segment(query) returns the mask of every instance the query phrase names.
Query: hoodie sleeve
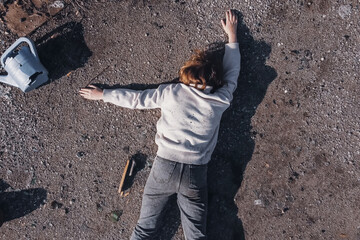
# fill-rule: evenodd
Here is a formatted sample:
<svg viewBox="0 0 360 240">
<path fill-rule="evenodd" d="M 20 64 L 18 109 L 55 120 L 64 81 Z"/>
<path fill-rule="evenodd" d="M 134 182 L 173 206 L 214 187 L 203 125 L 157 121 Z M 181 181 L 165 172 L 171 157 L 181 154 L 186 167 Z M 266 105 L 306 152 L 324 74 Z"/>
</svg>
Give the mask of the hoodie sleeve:
<svg viewBox="0 0 360 240">
<path fill-rule="evenodd" d="M 112 103 L 119 106 L 126 108 L 135 109 L 149 109 L 160 108 L 164 97 L 163 98 L 164 91 L 169 84 L 165 85 L 160 85 L 157 89 L 135 90 L 119 88 L 117 89 L 104 89 L 103 96 L 103 101 Z"/>
<path fill-rule="evenodd" d="M 223 78 L 225 83 L 223 87 L 218 90 L 220 94 L 222 94 L 224 98 L 228 99 L 230 103 L 233 97 L 233 93 L 235 90 L 237 86 L 237 81 L 239 76 L 240 70 L 240 65 L 241 57 L 239 49 L 239 44 L 237 43 L 229 43 L 225 45 L 225 53 L 223 59 L 223 68 L 224 74 Z"/>
</svg>

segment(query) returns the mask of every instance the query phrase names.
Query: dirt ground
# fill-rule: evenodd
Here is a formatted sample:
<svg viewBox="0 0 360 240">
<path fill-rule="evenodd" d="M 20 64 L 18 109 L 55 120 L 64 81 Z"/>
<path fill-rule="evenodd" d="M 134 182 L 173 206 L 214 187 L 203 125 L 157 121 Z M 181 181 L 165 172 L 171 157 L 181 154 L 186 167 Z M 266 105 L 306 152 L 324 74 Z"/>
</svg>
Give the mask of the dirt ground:
<svg viewBox="0 0 360 240">
<path fill-rule="evenodd" d="M 28 35 L 36 42 L 41 60 L 50 73 L 51 82 L 40 88 L 25 94 L 15 88 L 0 83 L 0 200 L 4 222 L 0 228 L 0 239 L 128 239 L 138 219 L 143 188 L 157 150 L 154 140 L 157 120 L 161 113 L 157 110 L 130 110 L 99 102 L 91 102 L 80 98 L 77 91 L 89 83 L 110 86 L 143 89 L 176 79 L 178 70 L 194 49 L 226 40 L 219 20 L 228 8 L 236 9 L 241 19 L 238 32 L 242 58 L 240 79 L 232 105 L 224 114 L 217 146 L 209 166 L 209 198 L 208 237 L 215 240 L 248 239 L 360 239 L 360 111 L 359 107 L 360 21 L 360 1 L 301 0 L 295 1 L 255 0 L 235 1 L 173 0 L 169 1 L 133 0 L 113 1 L 96 0 L 92 1 L 68 1 L 63 10 L 51 17 L 41 26 Z M 176 202 L 171 201 L 159 239 L 184 239 Z M 128 196 L 120 197 L 117 190 L 126 161 L 129 157 L 137 162 L 136 174 Z M 0 49 L 1 54 L 19 37 L 7 27 L 4 10 L 0 15 Z M 0 1 L 1 6 L 14 1 Z"/>
</svg>

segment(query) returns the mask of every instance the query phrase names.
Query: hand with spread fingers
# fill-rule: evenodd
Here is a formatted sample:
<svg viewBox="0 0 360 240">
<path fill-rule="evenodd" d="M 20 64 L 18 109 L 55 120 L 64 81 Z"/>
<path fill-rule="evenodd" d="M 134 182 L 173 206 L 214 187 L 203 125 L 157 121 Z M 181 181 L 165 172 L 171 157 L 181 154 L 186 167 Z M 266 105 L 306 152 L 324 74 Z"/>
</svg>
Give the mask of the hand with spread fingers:
<svg viewBox="0 0 360 240">
<path fill-rule="evenodd" d="M 236 13 L 231 10 L 227 10 L 229 11 L 226 11 L 226 18 L 221 20 L 222 26 L 229 39 L 229 43 L 233 43 L 237 42 L 237 31 L 238 17 Z"/>
<path fill-rule="evenodd" d="M 93 100 L 102 100 L 103 98 L 103 90 L 100 88 L 94 85 L 89 84 L 86 88 L 84 88 L 80 89 L 79 94 L 86 99 Z"/>
</svg>

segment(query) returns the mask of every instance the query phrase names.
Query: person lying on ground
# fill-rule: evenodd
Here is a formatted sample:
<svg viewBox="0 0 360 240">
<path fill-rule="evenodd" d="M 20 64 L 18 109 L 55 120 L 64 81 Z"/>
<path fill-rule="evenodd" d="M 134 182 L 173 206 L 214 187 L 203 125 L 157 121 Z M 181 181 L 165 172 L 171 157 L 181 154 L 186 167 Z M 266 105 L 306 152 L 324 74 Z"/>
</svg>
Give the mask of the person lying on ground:
<svg viewBox="0 0 360 240">
<path fill-rule="evenodd" d="M 122 107 L 133 109 L 148 109 L 161 108 L 161 116 L 157 123 L 157 130 L 155 141 L 158 147 L 157 155 L 145 186 L 139 220 L 131 237 L 132 240 L 139 239 L 154 239 L 161 225 L 160 219 L 166 204 L 172 195 L 176 195 L 181 215 L 181 221 L 186 239 L 206 239 L 206 225 L 208 200 L 207 185 L 207 165 L 210 160 L 217 141 L 220 122 L 223 112 L 230 106 L 237 83 L 240 70 L 240 53 L 237 38 L 238 17 L 233 11 L 229 10 L 225 12 L 226 18 L 220 21 L 224 30 L 228 37 L 229 42 L 225 46 L 225 52 L 222 58 L 222 64 L 208 51 L 197 51 L 184 65 L 179 72 L 179 83 L 163 84 L 155 89 L 138 90 L 124 89 L 103 89 L 90 85 L 80 90 L 80 95 L 86 99 L 95 100 L 101 100 L 115 104 Z"/>
</svg>

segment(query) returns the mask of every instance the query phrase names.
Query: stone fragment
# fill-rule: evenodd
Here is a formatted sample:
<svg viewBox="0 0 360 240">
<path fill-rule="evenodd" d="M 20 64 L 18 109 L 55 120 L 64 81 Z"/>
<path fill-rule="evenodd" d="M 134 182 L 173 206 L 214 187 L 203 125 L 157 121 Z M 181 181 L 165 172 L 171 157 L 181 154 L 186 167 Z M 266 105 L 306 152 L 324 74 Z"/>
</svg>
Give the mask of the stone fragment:
<svg viewBox="0 0 360 240">
<path fill-rule="evenodd" d="M 338 12 L 339 16 L 343 19 L 345 19 L 351 15 L 351 13 L 352 7 L 349 5 L 343 5 L 339 7 Z"/>
<path fill-rule="evenodd" d="M 63 204 L 56 201 L 53 201 L 51 204 L 51 208 L 53 209 L 57 209 L 62 207 L 63 205 Z"/>
</svg>

